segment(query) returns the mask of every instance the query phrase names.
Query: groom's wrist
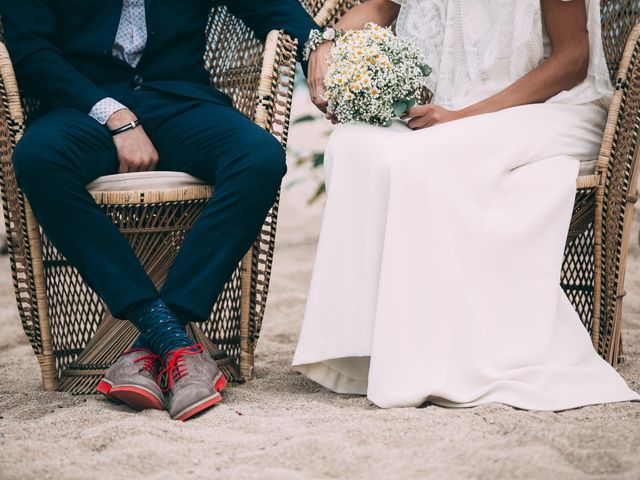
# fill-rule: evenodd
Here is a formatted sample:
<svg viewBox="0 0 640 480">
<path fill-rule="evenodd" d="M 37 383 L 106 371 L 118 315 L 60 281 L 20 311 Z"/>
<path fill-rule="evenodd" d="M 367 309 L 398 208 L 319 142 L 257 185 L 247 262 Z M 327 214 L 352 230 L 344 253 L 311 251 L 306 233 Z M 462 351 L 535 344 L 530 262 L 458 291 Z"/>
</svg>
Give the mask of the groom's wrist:
<svg viewBox="0 0 640 480">
<path fill-rule="evenodd" d="M 330 27 L 323 30 L 315 29 L 310 32 L 309 38 L 305 44 L 303 52 L 303 60 L 308 61 L 311 55 L 319 46 L 329 42 L 334 42 L 345 33 L 343 31 L 333 27 Z"/>
</svg>

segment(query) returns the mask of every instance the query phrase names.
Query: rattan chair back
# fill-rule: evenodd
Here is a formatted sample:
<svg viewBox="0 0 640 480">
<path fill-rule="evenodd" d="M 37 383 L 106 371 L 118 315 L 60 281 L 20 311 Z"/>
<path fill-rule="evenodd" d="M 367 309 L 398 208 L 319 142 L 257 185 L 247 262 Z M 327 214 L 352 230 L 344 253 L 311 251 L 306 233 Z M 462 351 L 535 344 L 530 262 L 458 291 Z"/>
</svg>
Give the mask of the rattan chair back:
<svg viewBox="0 0 640 480">
<path fill-rule="evenodd" d="M 619 70 L 626 45 L 633 28 L 640 22 L 640 3 L 635 0 L 601 0 L 601 14 L 603 46 L 612 83 L 615 85 L 616 77 Z"/>
</svg>

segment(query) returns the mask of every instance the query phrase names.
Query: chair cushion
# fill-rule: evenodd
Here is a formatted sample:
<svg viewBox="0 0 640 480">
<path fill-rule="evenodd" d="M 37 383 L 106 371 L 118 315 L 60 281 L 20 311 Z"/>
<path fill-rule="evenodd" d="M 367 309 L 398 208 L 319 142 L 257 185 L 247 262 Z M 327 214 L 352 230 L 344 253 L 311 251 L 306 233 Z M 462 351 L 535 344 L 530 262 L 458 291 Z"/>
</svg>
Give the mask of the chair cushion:
<svg viewBox="0 0 640 480">
<path fill-rule="evenodd" d="M 586 176 L 593 175 L 595 172 L 597 164 L 597 159 L 593 159 L 595 160 L 592 160 L 580 162 L 579 176 Z"/>
<path fill-rule="evenodd" d="M 157 171 L 151 171 L 147 172 L 137 172 L 122 174 L 118 174 L 103 176 L 98 178 L 86 186 L 89 192 L 137 191 L 148 191 L 176 189 L 197 186 L 208 185 L 199 179 L 183 172 Z"/>
<path fill-rule="evenodd" d="M 139 172 L 101 176 L 86 186 L 89 192 L 133 191 L 165 190 L 207 185 L 204 181 L 183 172 L 157 171 L 152 171 L 148 172 Z M 579 176 L 584 176 L 593 175 L 595 171 L 597 160 L 580 162 Z"/>
</svg>

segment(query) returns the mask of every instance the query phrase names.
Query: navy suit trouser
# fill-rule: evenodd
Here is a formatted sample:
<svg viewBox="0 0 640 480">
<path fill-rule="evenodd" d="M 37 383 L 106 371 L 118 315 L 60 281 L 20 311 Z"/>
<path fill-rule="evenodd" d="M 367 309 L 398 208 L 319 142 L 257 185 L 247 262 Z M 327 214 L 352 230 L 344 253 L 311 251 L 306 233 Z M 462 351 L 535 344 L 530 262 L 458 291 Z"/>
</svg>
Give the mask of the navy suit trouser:
<svg viewBox="0 0 640 480">
<path fill-rule="evenodd" d="M 116 173 L 118 169 L 117 153 L 113 141 L 106 128 L 84 113 L 68 108 L 54 108 L 33 121 L 16 147 L 13 160 L 19 185 L 28 198 L 38 221 L 49 238 L 103 300 L 115 316 L 121 318 L 130 306 L 159 297 L 168 304 L 183 310 L 198 320 L 206 319 L 223 286 L 255 239 L 274 200 L 286 169 L 284 149 L 276 139 L 226 103 L 191 99 L 144 88 L 133 91 L 118 99 L 135 112 L 159 154 L 158 170 L 186 172 L 215 186 L 213 196 L 187 236 L 159 293 L 148 277 L 127 241 L 87 192 L 86 185 L 98 177 Z"/>
</svg>

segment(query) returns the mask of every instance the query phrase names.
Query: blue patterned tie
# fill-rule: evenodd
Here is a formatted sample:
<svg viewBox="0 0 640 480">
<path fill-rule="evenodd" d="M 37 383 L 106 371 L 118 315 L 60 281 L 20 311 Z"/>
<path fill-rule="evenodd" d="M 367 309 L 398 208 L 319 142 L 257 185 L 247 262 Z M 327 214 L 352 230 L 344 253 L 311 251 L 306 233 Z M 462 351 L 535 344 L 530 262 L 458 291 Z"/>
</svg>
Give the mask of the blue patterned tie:
<svg viewBox="0 0 640 480">
<path fill-rule="evenodd" d="M 142 57 L 147 41 L 147 34 L 145 4 L 145 0 L 123 0 L 123 9 L 113 49 L 114 56 L 124 61 L 133 67 L 136 67 Z"/>
</svg>

